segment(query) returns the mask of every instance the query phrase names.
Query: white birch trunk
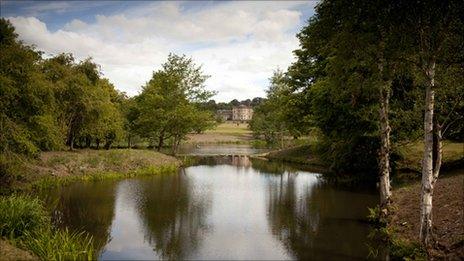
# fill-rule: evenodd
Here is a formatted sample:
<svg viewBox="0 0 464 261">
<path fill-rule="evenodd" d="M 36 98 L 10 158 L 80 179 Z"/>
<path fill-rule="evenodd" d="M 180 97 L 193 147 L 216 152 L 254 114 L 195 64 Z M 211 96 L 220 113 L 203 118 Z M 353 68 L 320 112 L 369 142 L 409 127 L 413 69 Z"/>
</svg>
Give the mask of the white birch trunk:
<svg viewBox="0 0 464 261">
<path fill-rule="evenodd" d="M 424 118 L 424 151 L 422 163 L 422 176 L 421 199 L 420 231 L 420 240 L 425 247 L 429 246 L 432 230 L 432 203 L 434 179 L 433 153 L 434 147 L 433 138 L 434 134 L 433 125 L 434 107 L 435 63 L 431 62 L 425 71 L 428 78 L 428 83 L 426 87 L 425 113 Z"/>
<path fill-rule="evenodd" d="M 384 217 L 388 214 L 388 208 L 390 204 L 391 200 L 390 179 L 390 135 L 391 129 L 389 123 L 389 109 L 390 87 L 390 82 L 382 85 L 380 92 L 380 111 L 379 109 L 380 117 L 380 136 L 381 140 L 379 158 L 379 165 L 380 187 L 380 206 L 381 212 Z"/>
</svg>

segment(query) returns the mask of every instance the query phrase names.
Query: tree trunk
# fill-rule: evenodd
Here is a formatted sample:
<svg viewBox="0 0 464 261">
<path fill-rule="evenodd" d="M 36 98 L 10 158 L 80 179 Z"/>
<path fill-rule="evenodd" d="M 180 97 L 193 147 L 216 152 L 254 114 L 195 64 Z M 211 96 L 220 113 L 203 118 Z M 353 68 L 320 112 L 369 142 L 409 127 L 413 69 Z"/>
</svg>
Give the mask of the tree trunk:
<svg viewBox="0 0 464 261">
<path fill-rule="evenodd" d="M 160 151 L 162 147 L 164 144 L 164 134 L 162 133 L 159 137 L 159 143 L 158 141 L 157 151 Z"/>
<path fill-rule="evenodd" d="M 128 140 L 127 138 L 128 145 L 129 150 L 131 147 L 131 135 L 128 135 Z"/>
<path fill-rule="evenodd" d="M 438 178 L 442 162 L 442 156 L 443 152 L 442 147 L 443 147 L 442 140 L 442 127 L 438 122 L 438 120 L 435 120 L 434 127 L 434 138 L 433 159 L 433 184 L 435 183 Z"/>
<path fill-rule="evenodd" d="M 176 155 L 179 142 L 180 139 L 176 136 L 174 136 L 173 139 L 172 150 L 172 154 L 175 155 Z"/>
<path fill-rule="evenodd" d="M 380 187 L 380 203 L 381 217 L 384 218 L 388 215 L 389 207 L 391 201 L 390 178 L 390 152 L 391 148 L 390 143 L 390 136 L 391 128 L 389 124 L 389 109 L 390 87 L 390 82 L 389 82 L 382 85 L 380 89 L 380 133 L 381 143 L 379 155 L 379 165 Z"/>
<path fill-rule="evenodd" d="M 86 148 L 89 148 L 91 144 L 91 138 L 90 137 L 86 137 L 85 141 L 86 143 L 85 144 Z"/>
<path fill-rule="evenodd" d="M 69 144 L 71 152 L 73 149 L 74 151 L 74 138 L 71 136 L 69 140 Z"/>
<path fill-rule="evenodd" d="M 96 148 L 98 151 L 100 143 L 100 139 L 98 137 L 96 140 Z"/>
<path fill-rule="evenodd" d="M 433 157 L 434 143 L 434 130 L 433 126 L 434 120 L 433 121 L 434 108 L 434 89 L 435 67 L 435 63 L 432 61 L 426 69 L 426 74 L 428 78 L 428 83 L 426 87 L 425 113 L 424 118 L 424 151 L 422 163 L 422 176 L 421 199 L 420 233 L 420 238 L 421 242 L 426 249 L 429 248 L 432 230 L 432 203 L 434 179 Z"/>
</svg>

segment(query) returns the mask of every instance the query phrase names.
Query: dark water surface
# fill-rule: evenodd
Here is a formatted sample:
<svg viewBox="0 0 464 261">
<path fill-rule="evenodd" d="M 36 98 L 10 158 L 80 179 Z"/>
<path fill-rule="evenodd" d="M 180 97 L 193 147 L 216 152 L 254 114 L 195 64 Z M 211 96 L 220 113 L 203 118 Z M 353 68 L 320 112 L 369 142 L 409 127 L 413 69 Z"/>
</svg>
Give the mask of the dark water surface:
<svg viewBox="0 0 464 261">
<path fill-rule="evenodd" d="M 247 156 L 224 156 L 206 160 L 199 165 L 186 168 L 175 174 L 117 181 L 83 182 L 47 192 L 47 201 L 57 224 L 78 230 L 84 230 L 92 234 L 100 249 L 100 259 L 306 259 L 345 260 L 366 258 L 369 253 L 367 236 L 370 228 L 365 221 L 368 207 L 374 206 L 379 198 L 374 193 L 337 188 L 326 184 L 319 174 L 298 170 L 286 165 L 251 159 Z"/>
</svg>

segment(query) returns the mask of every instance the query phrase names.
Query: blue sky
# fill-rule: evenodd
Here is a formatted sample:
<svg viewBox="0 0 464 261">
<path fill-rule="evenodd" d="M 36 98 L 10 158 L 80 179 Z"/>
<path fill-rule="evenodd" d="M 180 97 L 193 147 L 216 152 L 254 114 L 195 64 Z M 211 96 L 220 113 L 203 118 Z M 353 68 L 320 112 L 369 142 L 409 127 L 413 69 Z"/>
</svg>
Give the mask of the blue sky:
<svg viewBox="0 0 464 261">
<path fill-rule="evenodd" d="M 219 92 L 213 99 L 225 101 L 263 96 L 273 70 L 277 68 L 285 69 L 293 60 L 292 50 L 298 48 L 298 42 L 295 35 L 313 14 L 316 2 L 312 1 L 189 1 L 185 2 L 139 1 L 5 1 L 1 0 L 1 16 L 10 19 L 22 40 L 28 44 L 33 44 L 49 56 L 63 52 L 72 52 L 79 60 L 91 56 L 102 68 L 103 74 L 120 90 L 132 95 L 137 94 L 145 82 L 149 80 L 152 72 L 160 67 L 170 52 L 191 56 L 195 62 L 202 65 L 205 73 L 211 76 L 206 83 L 207 88 Z"/>
</svg>

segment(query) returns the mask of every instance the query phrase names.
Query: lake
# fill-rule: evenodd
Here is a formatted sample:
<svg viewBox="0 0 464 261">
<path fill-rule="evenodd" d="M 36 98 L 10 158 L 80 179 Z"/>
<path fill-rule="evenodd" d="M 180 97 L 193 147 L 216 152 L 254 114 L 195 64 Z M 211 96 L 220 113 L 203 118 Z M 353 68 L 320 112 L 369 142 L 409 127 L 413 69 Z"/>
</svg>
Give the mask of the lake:
<svg viewBox="0 0 464 261">
<path fill-rule="evenodd" d="M 44 197 L 57 225 L 75 230 L 85 230 L 93 236 L 100 252 L 99 257 L 106 260 L 115 259 L 286 259 L 340 260 L 363 259 L 369 255 L 368 236 L 370 228 L 366 221 L 367 208 L 375 206 L 379 200 L 376 192 L 353 188 L 347 189 L 328 184 L 320 174 L 308 172 L 291 165 L 250 158 L 246 155 L 203 157 L 196 165 L 180 169 L 178 173 L 114 181 L 82 182 L 48 191 Z"/>
</svg>

